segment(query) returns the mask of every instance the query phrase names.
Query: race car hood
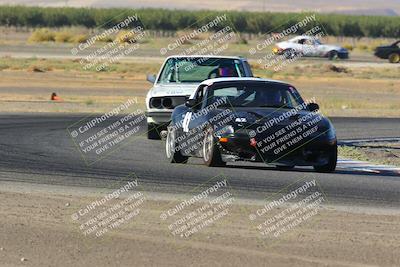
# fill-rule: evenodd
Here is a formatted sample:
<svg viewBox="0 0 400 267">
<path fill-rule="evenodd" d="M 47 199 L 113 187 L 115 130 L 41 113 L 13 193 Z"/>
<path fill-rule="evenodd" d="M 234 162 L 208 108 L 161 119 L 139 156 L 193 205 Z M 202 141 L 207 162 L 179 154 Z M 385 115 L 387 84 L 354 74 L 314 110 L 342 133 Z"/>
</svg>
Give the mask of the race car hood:
<svg viewBox="0 0 400 267">
<path fill-rule="evenodd" d="M 270 108 L 264 107 L 266 108 L 257 108 L 251 107 L 253 108 L 240 107 L 236 108 L 234 107 L 235 116 L 238 117 L 242 117 L 246 118 L 251 122 L 258 121 L 262 121 L 270 119 L 274 117 L 278 117 L 287 114 L 289 111 L 289 109 Z M 310 113 L 310 112 L 305 110 L 301 110 L 296 113 L 300 116 L 304 116 Z"/>
<path fill-rule="evenodd" d="M 155 84 L 148 94 L 148 97 L 152 97 L 171 96 L 188 96 L 192 94 L 196 89 L 198 87 L 199 83 L 171 83 L 169 84 Z"/>
<path fill-rule="evenodd" d="M 393 43 L 392 45 L 387 45 L 375 47 L 377 48 L 374 50 L 386 49 L 395 48 L 396 47 Z"/>
<path fill-rule="evenodd" d="M 237 108 L 233 110 L 235 115 L 235 122 L 243 125 L 244 127 L 260 125 L 273 121 L 272 126 L 285 126 L 291 123 L 304 117 L 308 116 L 307 122 L 321 116 L 321 118 L 318 123 L 319 127 L 319 131 L 324 131 L 330 128 L 331 124 L 329 120 L 320 114 L 311 112 L 306 110 L 301 110 L 292 116 L 289 116 L 289 109 L 265 108 Z M 279 118 L 285 118 L 286 119 L 279 119 Z"/>
</svg>

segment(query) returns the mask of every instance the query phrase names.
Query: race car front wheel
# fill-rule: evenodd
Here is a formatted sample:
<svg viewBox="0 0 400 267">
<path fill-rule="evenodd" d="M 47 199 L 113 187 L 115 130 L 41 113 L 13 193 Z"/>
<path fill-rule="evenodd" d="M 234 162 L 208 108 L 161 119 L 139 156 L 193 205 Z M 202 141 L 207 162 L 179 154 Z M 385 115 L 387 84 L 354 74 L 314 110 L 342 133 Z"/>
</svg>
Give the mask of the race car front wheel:
<svg viewBox="0 0 400 267">
<path fill-rule="evenodd" d="M 188 159 L 188 157 L 187 156 L 183 156 L 179 148 L 176 137 L 176 131 L 173 129 L 168 129 L 168 131 L 166 141 L 166 148 L 165 146 L 166 152 L 166 157 L 170 163 L 187 163 Z"/>
<path fill-rule="evenodd" d="M 204 132 L 204 136 L 202 148 L 202 152 L 204 164 L 210 167 L 223 166 L 227 165 L 225 164 L 227 163 L 222 160 L 220 151 L 218 146 L 217 141 L 214 135 L 212 127 L 208 127 Z"/>
<path fill-rule="evenodd" d="M 400 54 L 396 53 L 391 53 L 388 58 L 390 63 L 399 63 L 400 61 Z"/>
</svg>

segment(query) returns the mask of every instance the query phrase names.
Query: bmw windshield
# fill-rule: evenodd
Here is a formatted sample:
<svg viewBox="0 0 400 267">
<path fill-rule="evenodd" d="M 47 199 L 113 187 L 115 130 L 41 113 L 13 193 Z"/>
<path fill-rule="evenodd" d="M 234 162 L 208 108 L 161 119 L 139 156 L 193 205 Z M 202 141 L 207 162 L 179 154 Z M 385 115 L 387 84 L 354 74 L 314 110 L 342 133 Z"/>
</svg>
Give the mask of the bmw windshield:
<svg viewBox="0 0 400 267">
<path fill-rule="evenodd" d="M 242 77 L 246 76 L 240 60 L 225 58 L 192 58 L 170 58 L 166 63 L 160 75 L 158 82 L 163 83 L 198 83 L 211 78 L 228 77 Z"/>
</svg>

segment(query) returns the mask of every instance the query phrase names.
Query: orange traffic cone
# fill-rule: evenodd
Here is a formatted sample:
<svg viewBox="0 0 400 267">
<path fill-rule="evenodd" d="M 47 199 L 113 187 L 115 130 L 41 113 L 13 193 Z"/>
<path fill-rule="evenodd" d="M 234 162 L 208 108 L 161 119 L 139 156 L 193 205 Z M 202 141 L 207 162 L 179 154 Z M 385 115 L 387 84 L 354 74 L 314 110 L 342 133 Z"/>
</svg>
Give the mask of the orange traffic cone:
<svg viewBox="0 0 400 267">
<path fill-rule="evenodd" d="M 54 101 L 62 101 L 62 99 L 58 96 L 57 95 L 54 91 L 51 95 L 51 100 Z"/>
</svg>

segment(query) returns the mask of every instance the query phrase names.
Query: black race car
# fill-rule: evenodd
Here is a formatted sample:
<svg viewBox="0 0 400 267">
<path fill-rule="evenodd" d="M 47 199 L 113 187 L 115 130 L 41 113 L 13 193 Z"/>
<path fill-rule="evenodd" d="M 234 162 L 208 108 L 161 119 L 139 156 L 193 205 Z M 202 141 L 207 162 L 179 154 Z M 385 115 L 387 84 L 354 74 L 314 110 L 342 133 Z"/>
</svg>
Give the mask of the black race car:
<svg viewBox="0 0 400 267">
<path fill-rule="evenodd" d="M 376 56 L 383 59 L 388 59 L 390 63 L 399 63 L 400 61 L 400 40 L 388 46 L 380 46 L 375 49 L 375 56 Z"/>
<path fill-rule="evenodd" d="M 231 161 L 243 161 L 262 162 L 274 165 L 280 169 L 290 169 L 296 166 L 313 166 L 316 171 L 323 172 L 332 172 L 336 169 L 337 155 L 337 141 L 334 127 L 329 120 L 320 114 L 318 105 L 310 101 L 304 101 L 294 87 L 284 82 L 255 78 L 217 78 L 202 82 L 186 103 L 175 108 L 172 114 L 172 120 L 169 126 L 166 141 L 166 158 L 173 163 L 186 163 L 189 157 L 201 157 L 207 166 L 222 166 Z"/>
</svg>

